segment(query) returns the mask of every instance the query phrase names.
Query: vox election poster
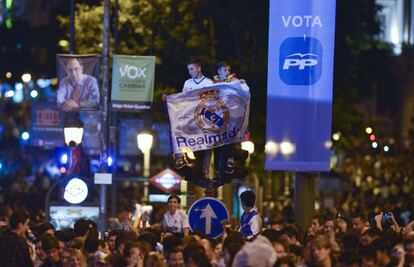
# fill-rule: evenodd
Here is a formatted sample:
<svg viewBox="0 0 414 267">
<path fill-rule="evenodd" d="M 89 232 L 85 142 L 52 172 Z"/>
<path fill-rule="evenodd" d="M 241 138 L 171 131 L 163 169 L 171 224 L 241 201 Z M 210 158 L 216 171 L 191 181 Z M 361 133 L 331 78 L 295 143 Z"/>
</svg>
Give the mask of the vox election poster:
<svg viewBox="0 0 414 267">
<path fill-rule="evenodd" d="M 111 108 L 113 111 L 126 112 L 137 112 L 150 109 L 153 99 L 155 67 L 155 56 L 136 56 L 114 55 L 113 60 L 113 68 L 111 100 Z"/>
<path fill-rule="evenodd" d="M 302 171 L 329 171 L 330 153 L 333 74 L 335 23 L 335 0 L 270 0 L 269 27 L 268 74 L 267 108 L 266 169 L 271 170 Z"/>
</svg>

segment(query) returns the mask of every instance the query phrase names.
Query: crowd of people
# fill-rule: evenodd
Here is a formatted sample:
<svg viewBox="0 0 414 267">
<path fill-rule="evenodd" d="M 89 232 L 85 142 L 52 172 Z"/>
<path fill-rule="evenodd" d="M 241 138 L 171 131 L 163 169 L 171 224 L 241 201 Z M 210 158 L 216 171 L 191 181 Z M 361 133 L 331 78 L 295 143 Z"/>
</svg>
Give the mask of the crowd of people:
<svg viewBox="0 0 414 267">
<path fill-rule="evenodd" d="M 167 209 L 161 222 L 148 223 L 149 216 L 145 212 L 133 222 L 130 212 L 122 211 L 119 217 L 120 222 L 112 229 L 100 234 L 94 221 L 82 219 L 77 220 L 72 228 L 56 230 L 52 224 L 45 222 L 34 225 L 28 213 L 22 210 L 12 212 L 10 216 L 6 214 L 1 217 L 0 246 L 0 266 L 138 266 L 224 266 L 285 266 L 414 266 L 414 220 L 403 226 L 398 224 L 392 213 L 379 213 L 371 220 L 362 212 L 346 216 L 340 212 L 334 217 L 319 215 L 314 216 L 308 229 L 301 229 L 297 224 L 288 224 L 284 221 L 275 221 L 263 226 L 260 215 L 255 207 L 255 194 L 251 191 L 246 191 L 239 196 L 244 210 L 238 226 L 223 222 L 223 235 L 214 239 L 197 232 L 192 232 L 185 211 L 180 208 L 180 198 L 176 195 L 171 195 L 168 200 Z"/>
</svg>

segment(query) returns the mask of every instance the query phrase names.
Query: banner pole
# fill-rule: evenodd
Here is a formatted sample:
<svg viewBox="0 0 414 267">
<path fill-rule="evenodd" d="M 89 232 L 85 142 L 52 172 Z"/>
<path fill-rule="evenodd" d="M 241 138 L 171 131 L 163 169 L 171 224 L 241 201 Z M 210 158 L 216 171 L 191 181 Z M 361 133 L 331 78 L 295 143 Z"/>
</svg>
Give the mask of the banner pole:
<svg viewBox="0 0 414 267">
<path fill-rule="evenodd" d="M 309 227 L 314 215 L 315 211 L 315 194 L 314 190 L 315 184 L 315 177 L 318 175 L 314 173 L 296 172 L 295 175 L 295 180 L 294 203 L 294 219 L 295 223 L 299 225 L 304 231 Z"/>
<path fill-rule="evenodd" d="M 70 53 L 73 54 L 75 53 L 75 0 L 71 0 L 70 5 L 70 23 L 69 27 L 70 33 Z"/>
<path fill-rule="evenodd" d="M 101 154 L 100 156 L 101 172 L 105 172 L 106 167 L 105 164 L 107 160 L 107 144 L 108 140 L 107 136 L 108 126 L 108 93 L 109 81 L 108 77 L 109 71 L 109 33 L 110 29 L 109 4 L 109 0 L 104 0 L 104 20 L 103 43 L 103 68 L 102 91 L 101 121 L 102 122 L 101 133 Z M 103 233 L 106 227 L 106 185 L 102 184 L 101 183 L 99 193 L 100 204 L 99 223 L 99 230 Z"/>
</svg>

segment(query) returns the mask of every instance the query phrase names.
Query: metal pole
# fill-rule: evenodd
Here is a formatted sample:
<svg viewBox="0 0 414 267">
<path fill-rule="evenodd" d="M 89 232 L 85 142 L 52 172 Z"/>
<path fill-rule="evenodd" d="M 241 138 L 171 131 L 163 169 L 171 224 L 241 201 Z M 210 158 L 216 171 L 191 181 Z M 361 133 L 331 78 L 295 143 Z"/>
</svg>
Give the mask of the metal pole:
<svg viewBox="0 0 414 267">
<path fill-rule="evenodd" d="M 117 129 L 116 131 L 117 120 L 116 113 L 112 115 L 110 130 L 110 136 L 109 141 L 110 139 L 111 154 L 113 159 L 112 172 L 112 177 L 116 177 L 117 173 L 118 150 L 117 144 L 116 139 L 117 141 Z M 111 193 L 111 217 L 115 217 L 116 216 L 117 194 L 117 183 L 115 179 L 112 180 Z"/>
<path fill-rule="evenodd" d="M 70 32 L 70 53 L 73 54 L 75 53 L 75 0 L 71 0 L 70 5 L 70 24 L 69 28 Z"/>
<path fill-rule="evenodd" d="M 101 158 L 100 156 L 101 164 L 101 171 L 104 172 L 106 168 L 105 163 L 107 160 L 107 152 L 108 134 L 107 136 L 108 128 L 108 94 L 109 82 L 108 78 L 109 70 L 109 35 L 110 27 L 109 0 L 104 0 L 104 19 L 103 42 L 103 48 L 102 52 L 103 56 L 103 68 L 102 91 L 102 96 L 101 117 L 102 126 L 101 129 Z M 100 191 L 99 195 L 100 200 L 99 229 L 103 234 L 106 228 L 106 185 L 100 185 Z"/>
<path fill-rule="evenodd" d="M 303 229 L 307 229 L 309 226 L 314 215 L 315 197 L 314 189 L 315 181 L 316 174 L 312 173 L 301 173 L 297 172 L 295 179 L 295 185 L 294 202 L 295 208 L 294 217 L 295 223 L 299 225 Z"/>
<path fill-rule="evenodd" d="M 150 149 L 149 149 L 143 153 L 144 159 L 144 163 L 143 176 L 148 179 L 149 179 L 150 175 Z M 149 199 L 149 183 L 150 182 L 146 181 L 144 183 L 144 197 L 143 199 L 144 203 L 148 203 Z"/>
<path fill-rule="evenodd" d="M 119 54 L 119 37 L 118 33 L 119 15 L 119 1 L 117 0 L 115 0 L 114 5 L 114 52 L 115 54 Z"/>
</svg>

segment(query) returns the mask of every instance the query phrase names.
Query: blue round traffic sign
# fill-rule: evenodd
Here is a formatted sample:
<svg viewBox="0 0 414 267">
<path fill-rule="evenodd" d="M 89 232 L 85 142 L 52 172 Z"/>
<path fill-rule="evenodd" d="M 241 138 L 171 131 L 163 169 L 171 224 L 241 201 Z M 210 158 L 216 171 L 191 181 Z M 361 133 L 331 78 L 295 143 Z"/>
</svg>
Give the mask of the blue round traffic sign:
<svg viewBox="0 0 414 267">
<path fill-rule="evenodd" d="M 190 207 L 188 216 L 190 225 L 192 231 L 201 233 L 213 238 L 221 236 L 224 232 L 224 228 L 222 222 L 229 219 L 229 214 L 227 209 L 224 203 L 219 200 L 210 197 L 206 197 L 198 200 Z"/>
</svg>

